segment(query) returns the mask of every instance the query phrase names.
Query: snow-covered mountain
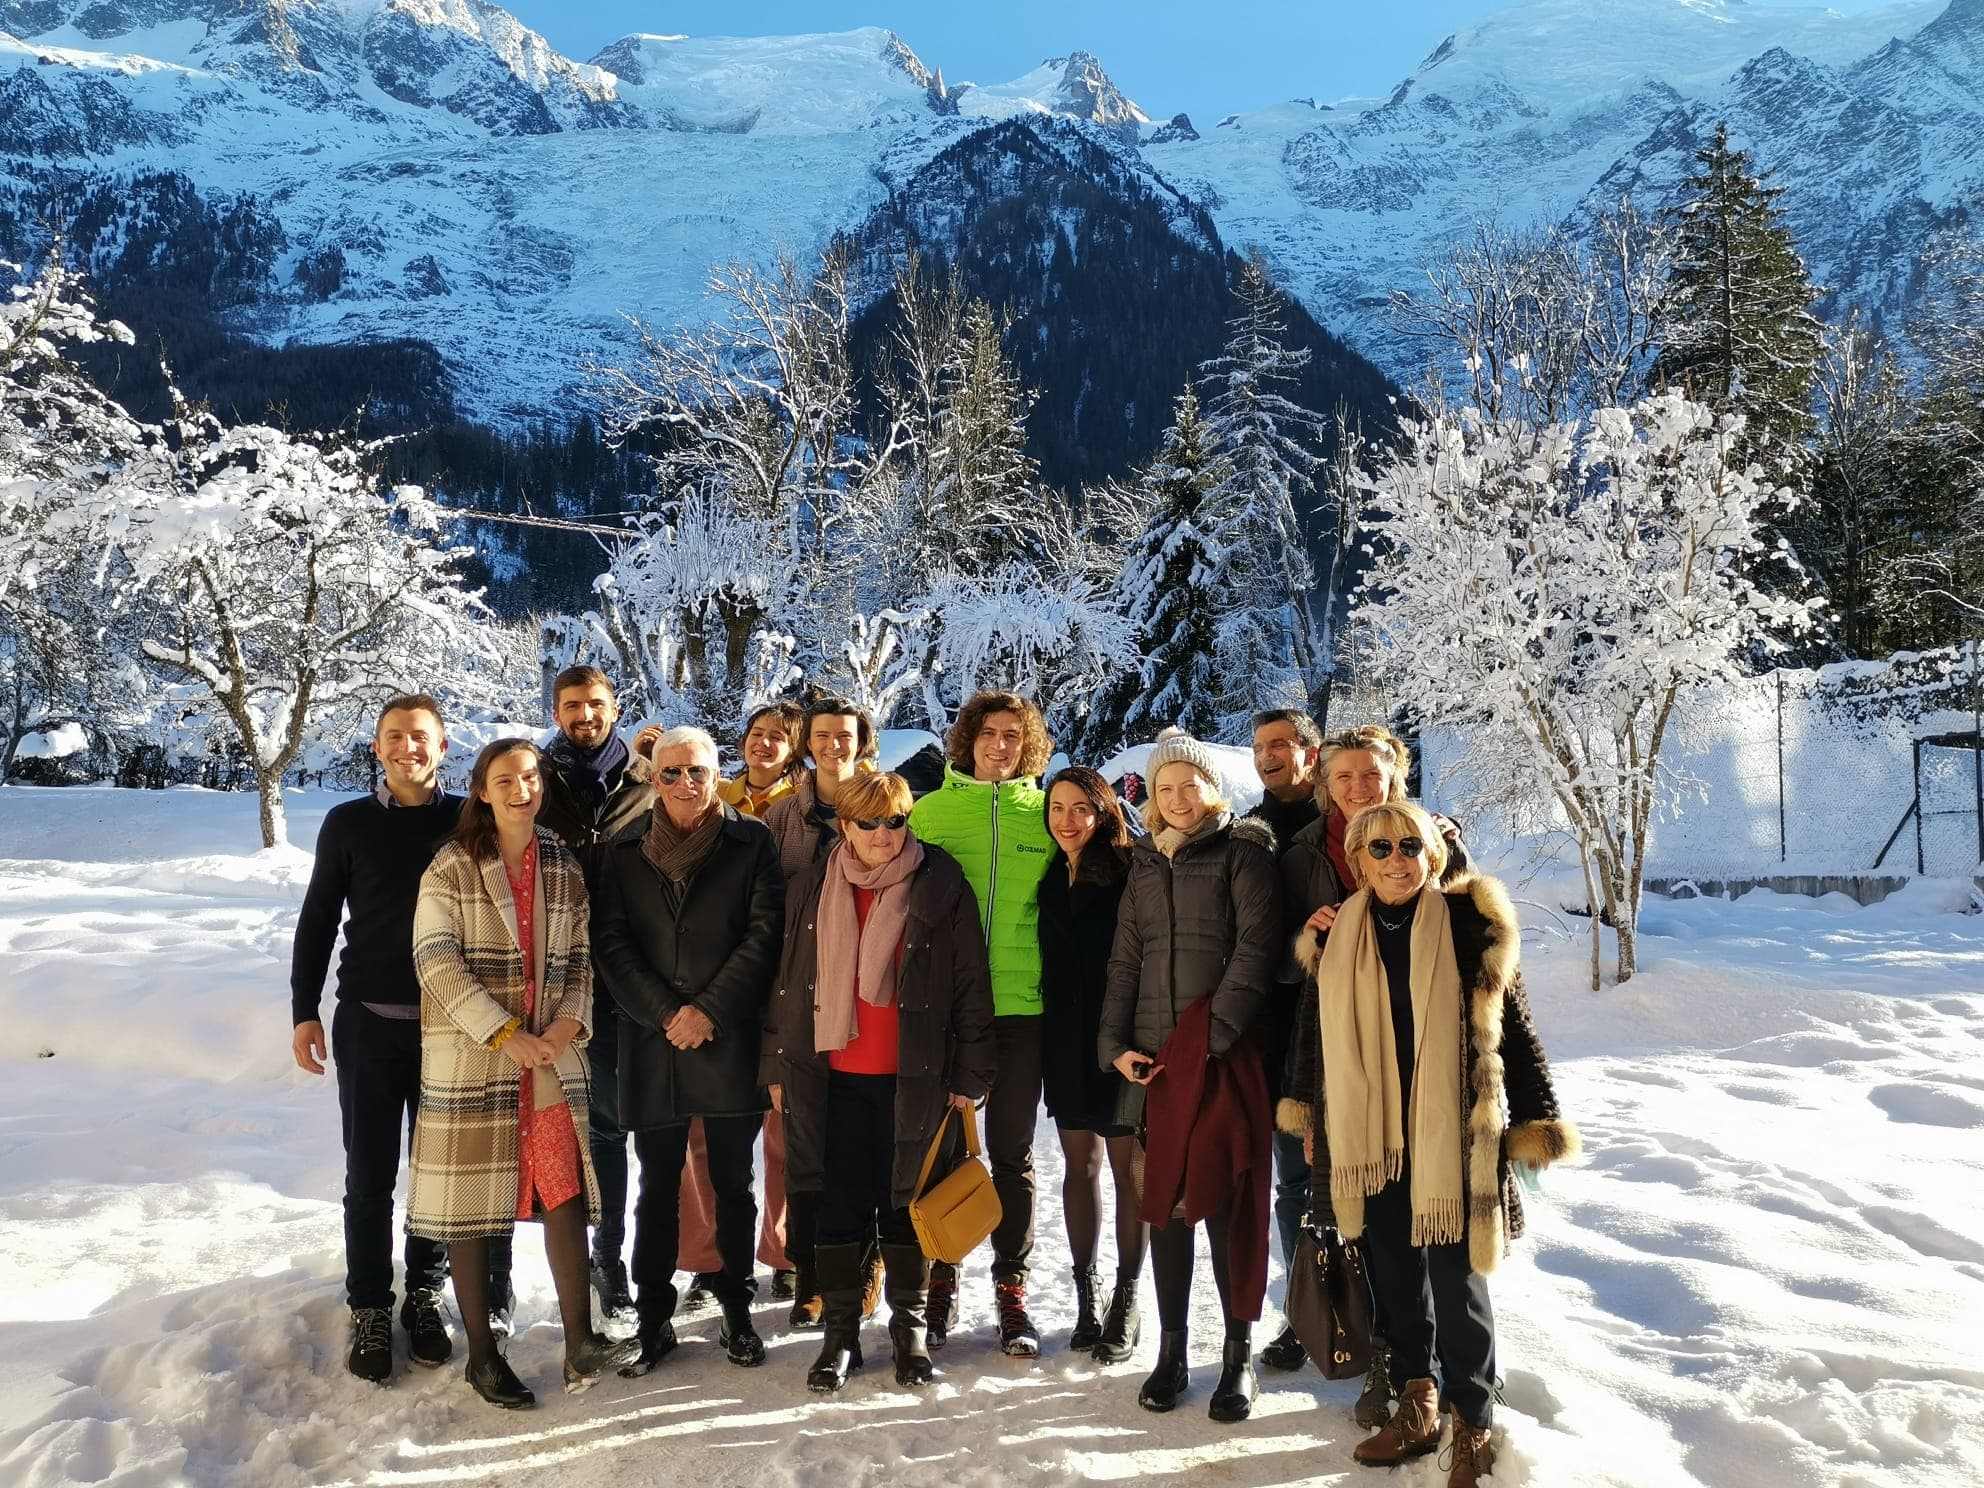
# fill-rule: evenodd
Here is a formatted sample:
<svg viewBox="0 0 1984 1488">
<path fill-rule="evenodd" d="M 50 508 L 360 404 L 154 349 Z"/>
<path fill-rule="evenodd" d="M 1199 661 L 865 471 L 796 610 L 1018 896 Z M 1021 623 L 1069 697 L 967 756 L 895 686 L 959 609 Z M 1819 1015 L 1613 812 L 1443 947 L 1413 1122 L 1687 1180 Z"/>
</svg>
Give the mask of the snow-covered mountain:
<svg viewBox="0 0 1984 1488">
<path fill-rule="evenodd" d="M 1422 265 L 1479 218 L 1514 226 L 1553 220 L 1632 191 L 1646 205 L 1665 199 L 1718 119 L 1786 189 L 1785 208 L 1817 278 L 1843 301 L 1890 313 L 1906 305 L 1923 242 L 1984 189 L 1984 0 L 1906 4 L 1853 15 L 1722 0 L 1524 0 L 1445 40 L 1386 97 L 1323 108 L 1292 103 L 1230 117 L 1196 140 L 1148 146 L 1147 158 L 1174 182 L 1207 202 L 1227 240 L 1267 247 L 1313 310 L 1397 374 L 1410 374 L 1407 349 L 1387 343 L 1382 312 L 1390 289 L 1420 282 Z"/>
<path fill-rule="evenodd" d="M 467 412 L 508 422 L 571 406 L 579 365 L 625 343 L 624 312 L 664 325 L 708 313 L 703 287 L 712 265 L 816 248 L 867 223 L 922 166 L 973 133 L 1033 119 L 1073 121 L 1151 182 L 1208 210 L 1224 247 L 1264 247 L 1314 314 L 1397 374 L 1414 370 L 1384 331 L 1384 300 L 1476 217 L 1549 221 L 1629 189 L 1657 200 L 1718 118 L 1777 175 L 1815 274 L 1844 298 L 1890 313 L 1908 302 L 1922 244 L 1984 188 L 1984 0 L 1934 0 L 1854 15 L 1725 0 L 1523 0 L 1444 41 L 1384 99 L 1270 106 L 1197 128 L 1182 117 L 1158 126 L 1079 50 L 1002 85 L 949 80 L 886 29 L 765 39 L 626 36 L 579 63 L 485 0 L 0 0 L 0 214 L 20 223 L 58 211 L 86 182 L 163 171 L 257 225 L 245 275 L 227 313 L 270 342 L 417 338 L 440 349 Z M 97 229 L 124 244 L 136 229 Z"/>
</svg>

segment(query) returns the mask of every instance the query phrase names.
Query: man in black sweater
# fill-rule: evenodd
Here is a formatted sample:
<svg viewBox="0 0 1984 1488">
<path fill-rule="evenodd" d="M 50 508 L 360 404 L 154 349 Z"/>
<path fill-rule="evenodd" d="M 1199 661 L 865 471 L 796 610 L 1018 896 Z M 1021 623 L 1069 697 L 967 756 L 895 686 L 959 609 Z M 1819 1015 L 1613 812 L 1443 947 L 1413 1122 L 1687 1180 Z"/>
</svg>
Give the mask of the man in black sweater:
<svg viewBox="0 0 1984 1488">
<path fill-rule="evenodd" d="M 652 725 L 636 739 L 634 751 L 614 731 L 620 715 L 616 693 L 603 671 L 579 664 L 562 670 L 553 680 L 552 693 L 557 736 L 545 747 L 544 796 L 537 823 L 555 832 L 576 857 L 595 902 L 608 843 L 629 828 L 644 830 L 655 801 L 645 770 L 633 768 L 635 753 L 644 754 L 662 731 Z M 626 1132 L 618 1124 L 619 1013 L 595 956 L 593 1030 L 588 1051 L 592 1082 L 588 1140 L 603 1210 L 593 1236 L 591 1274 L 603 1313 L 612 1317 L 634 1310 L 624 1256 L 629 1175 Z"/>
<path fill-rule="evenodd" d="M 293 1055 L 300 1068 L 321 1076 L 327 1051 L 319 1004 L 341 920 L 344 935 L 330 1045 L 335 1065 L 347 1169 L 343 1207 L 352 1334 L 347 1366 L 354 1375 L 381 1384 L 391 1376 L 392 1220 L 402 1138 L 410 1138 L 420 1094 L 420 992 L 412 960 L 413 920 L 421 878 L 439 845 L 456 826 L 462 798 L 442 792 L 435 776 L 446 746 L 439 704 L 426 694 L 391 699 L 380 715 L 372 748 L 386 779 L 376 793 L 342 803 L 327 813 L 318 836 L 311 880 L 297 921 L 292 960 Z M 406 1297 L 400 1313 L 413 1363 L 438 1368 L 453 1350 L 439 1307 L 447 1259 L 444 1245 L 409 1235 L 405 1242 Z M 509 1241 L 491 1244 L 491 1308 L 506 1325 L 511 1305 Z"/>
<path fill-rule="evenodd" d="M 1248 815 L 1264 820 L 1274 831 L 1276 856 L 1284 855 L 1298 832 L 1318 819 L 1321 805 L 1319 763 L 1322 734 L 1314 719 L 1302 711 L 1278 709 L 1259 712 L 1253 716 L 1253 758 L 1264 791 L 1261 801 Z M 1275 1219 L 1286 1266 L 1292 1264 L 1299 1228 L 1307 1207 L 1311 1172 L 1300 1138 L 1276 1131 L 1273 1136 L 1275 1181 Z M 1299 1000 L 1307 981 L 1286 946 L 1277 958 L 1278 971 L 1261 1026 L 1271 1096 L 1278 1098 Z M 1292 1328 L 1286 1326 L 1262 1349 L 1262 1362 L 1289 1371 L 1305 1363 L 1305 1353 Z"/>
</svg>

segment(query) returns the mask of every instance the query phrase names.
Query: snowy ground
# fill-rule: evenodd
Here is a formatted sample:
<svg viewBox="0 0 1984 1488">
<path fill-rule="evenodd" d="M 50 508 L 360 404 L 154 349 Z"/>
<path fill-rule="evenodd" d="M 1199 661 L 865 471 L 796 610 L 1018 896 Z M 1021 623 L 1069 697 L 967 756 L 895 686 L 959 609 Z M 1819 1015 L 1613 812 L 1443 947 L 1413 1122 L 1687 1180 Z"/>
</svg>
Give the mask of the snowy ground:
<svg viewBox="0 0 1984 1488">
<path fill-rule="evenodd" d="M 365 1387 L 344 1374 L 335 1091 L 288 1060 L 288 939 L 309 863 L 302 850 L 253 853 L 253 797 L 9 788 L 0 792 L 0 1375 L 0 1484 L 267 1485 L 318 1483 L 743 1484 L 1117 1480 L 1234 1485 L 1379 1482 L 1350 1465 L 1352 1387 L 1269 1375 L 1255 1420 L 1218 1429 L 1203 1415 L 1218 1329 L 1199 1318 L 1192 1397 L 1168 1419 L 1138 1411 L 1133 1395 L 1150 1357 L 1110 1370 L 1070 1358 L 1056 1143 L 1043 1126 L 1037 1305 L 1048 1352 L 1032 1365 L 995 1354 L 983 1270 L 968 1277 L 964 1330 L 940 1357 L 942 1383 L 919 1397 L 871 1367 L 837 1400 L 809 1398 L 800 1379 L 815 1346 L 761 1310 L 772 1358 L 755 1373 L 724 1364 L 707 1314 L 688 1323 L 682 1353 L 644 1382 L 611 1380 L 577 1400 L 558 1393 L 550 1285 L 533 1235 L 520 1236 L 521 1330 L 511 1356 L 544 1405 L 519 1417 L 481 1407 L 452 1369 Z M 1984 1457 L 1984 1145 L 1984 922 L 1959 914 L 1964 889 L 1925 882 L 1873 909 L 1765 896 L 1649 906 L 1643 973 L 1623 991 L 1582 991 L 1583 949 L 1538 932 L 1525 951 L 1537 1017 L 1590 1155 L 1532 1203 L 1531 1235 L 1495 1282 L 1507 1395 L 1502 1485 L 1922 1485 L 1970 1482 Z M 294 802 L 290 829 L 306 844 L 329 798 Z M 1430 1459 L 1381 1481 L 1411 1488 L 1445 1481 Z"/>
</svg>

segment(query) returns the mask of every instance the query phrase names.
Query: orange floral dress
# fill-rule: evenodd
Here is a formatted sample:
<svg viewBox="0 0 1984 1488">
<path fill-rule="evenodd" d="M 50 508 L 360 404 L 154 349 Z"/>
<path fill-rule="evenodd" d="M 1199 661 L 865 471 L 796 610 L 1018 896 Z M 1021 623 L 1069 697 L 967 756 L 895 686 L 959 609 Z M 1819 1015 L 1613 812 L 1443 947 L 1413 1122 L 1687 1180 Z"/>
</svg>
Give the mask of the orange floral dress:
<svg viewBox="0 0 1984 1488">
<path fill-rule="evenodd" d="M 520 1127 L 517 1220 L 529 1220 L 560 1206 L 583 1192 L 576 1133 L 568 1103 L 561 1099 L 554 1105 L 537 1109 L 534 1097 L 534 1071 L 523 1069 L 520 1073 Z M 527 1028 L 534 1022 L 537 991 L 531 947 L 534 942 L 534 905 L 538 858 L 537 844 L 531 843 L 518 873 L 506 872 L 516 910 L 518 941 L 524 952 L 525 986 L 524 1024 Z"/>
</svg>

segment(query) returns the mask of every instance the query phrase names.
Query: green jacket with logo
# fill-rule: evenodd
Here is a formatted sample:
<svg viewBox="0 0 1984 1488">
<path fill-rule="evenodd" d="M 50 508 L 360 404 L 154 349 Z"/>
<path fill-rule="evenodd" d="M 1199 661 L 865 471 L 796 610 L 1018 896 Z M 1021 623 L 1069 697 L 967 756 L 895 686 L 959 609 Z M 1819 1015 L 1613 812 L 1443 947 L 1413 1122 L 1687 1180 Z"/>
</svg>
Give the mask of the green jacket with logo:
<svg viewBox="0 0 1984 1488">
<path fill-rule="evenodd" d="M 957 860 L 977 897 L 989 953 L 995 1016 L 1037 1015 L 1041 1012 L 1037 888 L 1052 858 L 1053 844 L 1045 823 L 1045 793 L 1037 779 L 1025 779 L 996 783 L 981 782 L 946 766 L 943 786 L 915 802 L 910 824 L 918 837 L 944 849 Z"/>
</svg>

